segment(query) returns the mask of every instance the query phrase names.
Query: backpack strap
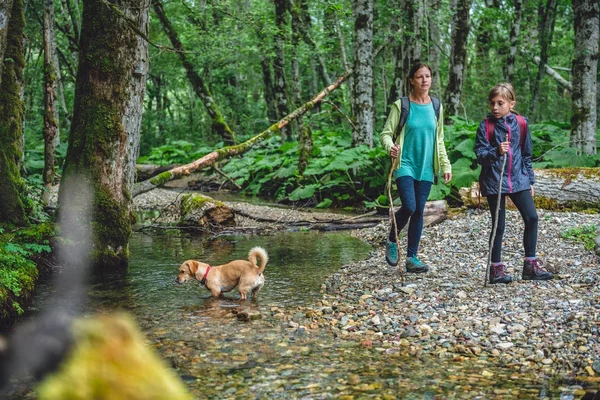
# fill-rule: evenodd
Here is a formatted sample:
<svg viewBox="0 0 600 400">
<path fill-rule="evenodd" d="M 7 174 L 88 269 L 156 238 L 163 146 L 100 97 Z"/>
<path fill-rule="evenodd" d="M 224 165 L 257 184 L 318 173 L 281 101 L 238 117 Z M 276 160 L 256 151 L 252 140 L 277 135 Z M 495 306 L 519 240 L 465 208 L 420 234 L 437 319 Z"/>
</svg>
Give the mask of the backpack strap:
<svg viewBox="0 0 600 400">
<path fill-rule="evenodd" d="M 400 119 L 396 128 L 393 139 L 394 143 L 395 143 L 407 120 L 410 109 L 410 101 L 408 97 L 402 96 L 399 100 L 394 103 L 400 107 Z"/>
<path fill-rule="evenodd" d="M 436 124 L 439 119 L 441 105 L 441 101 L 437 98 L 432 96 L 430 96 L 434 110 L 436 118 Z"/>
<path fill-rule="evenodd" d="M 490 141 L 491 143 L 491 138 L 493 137 L 495 125 L 490 119 L 491 118 L 486 118 L 485 122 L 486 130 L 486 137 L 489 143 Z"/>
<path fill-rule="evenodd" d="M 519 145 L 522 150 L 524 144 L 527 133 L 527 123 L 524 117 L 518 114 L 515 114 L 516 119 L 519 126 L 520 134 L 520 141 Z M 486 136 L 489 143 L 493 137 L 495 124 L 487 117 L 485 121 L 486 125 Z"/>
<path fill-rule="evenodd" d="M 527 133 L 527 123 L 524 117 L 518 114 L 515 114 L 520 130 L 520 147 L 522 150 L 524 143 Z"/>
</svg>

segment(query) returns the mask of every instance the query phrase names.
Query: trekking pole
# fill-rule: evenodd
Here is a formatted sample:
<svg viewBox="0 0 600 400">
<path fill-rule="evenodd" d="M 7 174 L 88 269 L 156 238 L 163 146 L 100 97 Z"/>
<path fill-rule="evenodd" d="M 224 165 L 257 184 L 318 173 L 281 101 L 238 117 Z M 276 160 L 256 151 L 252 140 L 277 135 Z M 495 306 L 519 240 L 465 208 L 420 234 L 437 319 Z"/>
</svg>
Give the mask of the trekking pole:
<svg viewBox="0 0 600 400">
<path fill-rule="evenodd" d="M 500 204 L 501 199 L 502 183 L 504 171 L 506 163 L 507 156 L 506 153 L 503 157 L 498 189 L 498 196 L 493 227 L 492 234 L 490 240 L 489 247 L 487 264 L 486 269 L 486 274 L 484 283 L 484 287 L 488 287 L 487 286 L 489 279 L 490 268 L 491 262 L 492 249 L 496 234 L 498 225 L 498 220 Z"/>
<path fill-rule="evenodd" d="M 394 208 L 393 203 L 393 198 L 391 192 L 391 184 L 392 180 L 393 172 L 398 161 L 398 157 L 393 159 L 388 176 L 387 187 L 387 192 L 389 204 L 390 204 L 389 215 L 392 221 L 392 225 L 395 233 L 396 244 L 398 257 L 399 257 L 400 247 L 399 238 L 399 234 L 397 226 L 397 222 L 395 216 Z M 404 286 L 404 276 L 402 267 L 398 266 L 399 271 L 401 278 L 401 282 Z"/>
</svg>

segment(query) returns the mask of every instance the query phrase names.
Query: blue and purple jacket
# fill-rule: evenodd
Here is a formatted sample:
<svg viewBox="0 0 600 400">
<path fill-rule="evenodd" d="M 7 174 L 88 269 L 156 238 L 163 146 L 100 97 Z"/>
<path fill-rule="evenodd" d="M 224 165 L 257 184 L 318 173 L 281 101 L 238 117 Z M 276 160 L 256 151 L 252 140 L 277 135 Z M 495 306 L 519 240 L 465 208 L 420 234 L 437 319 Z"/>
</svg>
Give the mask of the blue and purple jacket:
<svg viewBox="0 0 600 400">
<path fill-rule="evenodd" d="M 477 161 L 482 167 L 479 179 L 481 195 L 485 196 L 498 194 L 499 178 L 502 167 L 502 158 L 498 150 L 499 144 L 508 139 L 510 143 L 509 151 L 505 155 L 507 160 L 502 181 L 501 193 L 506 194 L 528 190 L 535 183 L 532 162 L 532 142 L 528 126 L 525 139 L 521 148 L 521 132 L 515 114 L 511 113 L 507 116 L 497 119 L 490 114 L 487 119 L 494 124 L 494 133 L 488 142 L 486 130 L 486 120 L 482 121 L 478 127 L 474 149 L 477 157 Z"/>
</svg>

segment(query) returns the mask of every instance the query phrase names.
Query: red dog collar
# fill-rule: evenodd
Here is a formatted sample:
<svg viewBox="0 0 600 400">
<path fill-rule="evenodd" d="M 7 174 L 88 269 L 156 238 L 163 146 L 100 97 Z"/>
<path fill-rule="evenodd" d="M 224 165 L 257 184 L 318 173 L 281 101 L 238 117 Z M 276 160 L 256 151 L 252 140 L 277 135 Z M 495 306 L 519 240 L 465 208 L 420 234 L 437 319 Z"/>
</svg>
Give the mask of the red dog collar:
<svg viewBox="0 0 600 400">
<path fill-rule="evenodd" d="M 204 286 L 206 282 L 206 279 L 211 267 L 209 266 L 211 265 L 209 265 L 206 270 L 200 283 Z"/>
</svg>

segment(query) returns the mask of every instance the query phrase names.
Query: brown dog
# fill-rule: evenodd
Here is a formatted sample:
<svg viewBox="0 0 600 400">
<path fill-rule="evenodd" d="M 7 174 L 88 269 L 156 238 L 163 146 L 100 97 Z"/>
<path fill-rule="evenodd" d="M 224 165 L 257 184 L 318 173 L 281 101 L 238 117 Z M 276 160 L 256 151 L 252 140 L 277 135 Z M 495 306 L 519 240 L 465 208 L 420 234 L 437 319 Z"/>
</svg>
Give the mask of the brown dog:
<svg viewBox="0 0 600 400">
<path fill-rule="evenodd" d="M 268 254 L 262 247 L 254 247 L 249 251 L 248 260 L 235 260 L 226 264 L 213 267 L 207 264 L 193 260 L 187 260 L 179 267 L 179 271 L 176 279 L 177 283 L 181 284 L 193 279 L 197 280 L 208 289 L 210 290 L 213 296 L 218 297 L 223 293 L 231 291 L 237 286 L 242 300 L 246 300 L 248 292 L 251 292 L 253 297 L 257 294 L 264 284 L 265 281 L 263 272 L 268 261 Z M 260 264 L 257 263 L 258 259 L 260 259 Z"/>
</svg>

